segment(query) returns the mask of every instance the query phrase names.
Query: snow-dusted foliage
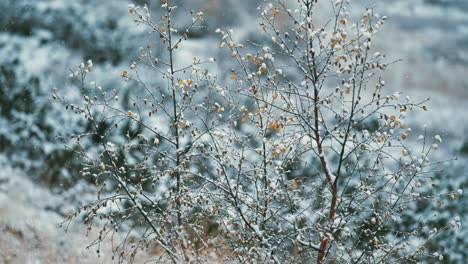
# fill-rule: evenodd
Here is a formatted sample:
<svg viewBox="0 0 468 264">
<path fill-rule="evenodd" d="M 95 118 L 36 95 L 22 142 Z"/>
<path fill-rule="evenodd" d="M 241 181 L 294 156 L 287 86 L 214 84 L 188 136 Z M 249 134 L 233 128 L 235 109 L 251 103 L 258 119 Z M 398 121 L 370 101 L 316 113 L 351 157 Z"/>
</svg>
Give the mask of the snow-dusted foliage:
<svg viewBox="0 0 468 264">
<path fill-rule="evenodd" d="M 422 203 L 441 205 L 464 195 L 462 190 L 435 194 L 430 188 L 443 160 L 433 160 L 432 156 L 445 141 L 440 135 L 414 134 L 406 119 L 415 112 L 427 110 L 426 100 L 419 101 L 402 94 L 387 91 L 380 73 L 397 62 L 372 49 L 372 42 L 387 19 L 370 8 L 357 18 L 350 15 L 348 1 L 337 0 L 331 4 L 329 21 L 315 19 L 316 6 L 327 4 L 311 0 L 293 2 L 281 0 L 266 1 L 258 8 L 260 23 L 255 41 L 241 43 L 233 29 L 216 29 L 219 39 L 210 44 L 231 61 L 217 66 L 217 57 L 200 58 L 184 47 L 193 32 L 203 30 L 205 17 L 203 12 L 188 12 L 191 19 L 184 29 L 178 27 L 174 14 L 180 11 L 175 0 L 161 0 L 162 16 L 151 15 L 147 6 L 128 5 L 128 10 L 136 25 L 143 27 L 155 37 L 151 42 L 141 44 L 137 58 L 119 73 L 125 87 L 105 87 L 90 80 L 95 71 L 92 60 L 83 63 L 70 74 L 79 84 L 80 100 L 69 99 L 63 89 L 54 89 L 53 97 L 67 111 L 74 112 L 86 121 L 89 133 L 71 135 L 70 143 L 83 165 L 80 175 L 93 180 L 98 189 L 96 200 L 78 209 L 70 218 L 81 216 L 90 227 L 99 221 L 100 234 L 94 243 L 99 254 L 100 243 L 120 231 L 128 233 L 128 239 L 114 242 L 114 257 L 131 261 L 140 250 L 157 250 L 162 260 L 178 262 L 203 261 L 210 253 L 230 262 L 256 262 L 377 263 L 443 260 L 444 255 L 427 248 L 446 229 L 459 229 L 462 221 L 455 216 L 447 223 L 431 222 L 429 217 L 406 219 Z M 155 46 L 165 51 L 156 57 Z M 189 59 L 175 61 L 181 54 Z"/>
<path fill-rule="evenodd" d="M 2 48 L 0 52 L 0 103 L 1 107 L 0 116 L 0 151 L 5 159 L 0 161 L 1 166 L 11 166 L 23 168 L 27 172 L 35 172 L 33 176 L 54 185 L 59 181 L 67 185 L 72 179 L 65 177 L 69 174 L 66 167 L 71 168 L 73 163 L 71 153 L 63 148 L 63 144 L 56 141 L 55 135 L 61 133 L 68 134 L 73 128 L 69 125 L 69 130 L 65 127 L 61 127 L 56 124 L 76 124 L 78 120 L 71 120 L 65 116 L 57 115 L 58 106 L 50 105 L 50 90 L 44 88 L 48 83 L 48 79 L 42 77 L 40 73 L 46 72 L 50 74 L 53 70 L 46 59 L 41 63 L 37 61 L 35 65 L 30 65 L 29 60 L 41 60 L 52 48 L 41 47 L 38 41 L 3 33 L 0 37 L 0 44 Z M 56 54 L 63 54 L 62 48 L 54 46 Z M 34 56 L 29 57 L 28 50 L 35 48 Z M 54 119 L 48 117 L 54 115 Z"/>
</svg>

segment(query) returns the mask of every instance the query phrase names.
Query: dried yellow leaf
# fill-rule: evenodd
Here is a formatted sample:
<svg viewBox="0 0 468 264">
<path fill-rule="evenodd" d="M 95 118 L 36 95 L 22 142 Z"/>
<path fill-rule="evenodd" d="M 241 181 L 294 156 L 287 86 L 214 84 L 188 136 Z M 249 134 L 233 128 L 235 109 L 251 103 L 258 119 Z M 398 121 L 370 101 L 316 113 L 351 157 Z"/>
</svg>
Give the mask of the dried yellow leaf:
<svg viewBox="0 0 468 264">
<path fill-rule="evenodd" d="M 276 121 L 275 121 L 271 123 L 270 123 L 268 127 L 271 130 L 279 131 L 281 128 L 280 124 Z"/>
<path fill-rule="evenodd" d="M 257 58 L 256 56 L 253 61 L 254 66 L 255 65 L 258 65 L 259 63 L 258 59 Z"/>
<path fill-rule="evenodd" d="M 275 100 L 278 98 L 279 94 L 276 92 L 275 92 L 272 97 L 273 97 L 274 101 Z"/>
<path fill-rule="evenodd" d="M 297 184 L 296 180 L 293 179 L 291 182 L 291 189 L 294 190 L 297 188 Z"/>
</svg>

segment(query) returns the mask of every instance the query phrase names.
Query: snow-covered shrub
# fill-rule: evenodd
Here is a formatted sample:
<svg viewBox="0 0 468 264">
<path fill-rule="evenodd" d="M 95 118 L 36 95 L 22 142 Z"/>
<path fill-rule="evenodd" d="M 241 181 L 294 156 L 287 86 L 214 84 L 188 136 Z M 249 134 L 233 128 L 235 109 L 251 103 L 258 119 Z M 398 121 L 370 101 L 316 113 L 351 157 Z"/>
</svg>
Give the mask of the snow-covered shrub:
<svg viewBox="0 0 468 264">
<path fill-rule="evenodd" d="M 76 2 L 58 1 L 53 5 L 46 5 L 41 1 L 27 1 L 5 0 L 2 5 L 8 12 L 0 18 L 0 24 L 4 26 L 3 30 L 27 36 L 35 33 L 39 30 L 47 32 L 50 36 L 45 42 L 51 39 L 57 41 L 63 41 L 64 45 L 73 49 L 77 49 L 82 50 L 84 57 L 92 57 L 97 62 L 111 61 L 113 63 L 117 63 L 121 61 L 123 57 L 122 51 L 130 50 L 128 43 L 118 31 L 118 14 L 111 16 L 98 16 L 100 11 L 112 9 L 112 3 L 106 5 L 98 4 L 94 4 L 95 10 L 89 15 L 89 8 L 80 8 L 80 3 Z M 89 17 L 95 18 L 90 22 Z M 96 26 L 101 30 L 95 31 Z"/>
<path fill-rule="evenodd" d="M 85 131 L 86 127 L 79 120 L 73 120 L 76 116 L 50 104 L 50 91 L 55 86 L 66 87 L 66 72 L 78 57 L 93 57 L 103 68 L 112 64 L 117 64 L 123 59 L 127 60 L 128 50 L 138 49 L 138 44 L 126 38 L 139 39 L 143 34 L 138 32 L 133 36 L 123 37 L 120 33 L 122 25 L 118 23 L 121 16 L 115 9 L 125 14 L 125 10 L 112 7 L 121 4 L 114 1 L 110 3 L 88 3 L 84 5 L 71 1 L 18 1 L 4 0 L 1 5 L 8 11 L 0 19 L 1 30 L 0 35 L 0 91 L 1 95 L 0 132 L 0 157 L 2 164 L 22 168 L 33 179 L 50 186 L 67 188 L 73 185 L 80 179 L 79 172 L 80 163 L 73 155 L 73 149 L 64 149 L 60 136 Z M 107 81 L 105 77 L 99 80 L 111 86 L 113 80 Z M 78 93 L 70 92 L 66 95 L 73 99 Z M 105 16 L 96 16 L 108 10 Z"/>
<path fill-rule="evenodd" d="M 156 19 L 146 6 L 129 5 L 128 10 L 136 24 L 146 27 L 160 40 L 142 44 L 137 59 L 120 73 L 124 87 L 104 87 L 88 81 L 94 70 L 92 60 L 82 64 L 71 74 L 79 81 L 80 101 L 71 101 L 60 88 L 54 91 L 54 99 L 86 120 L 90 133 L 74 135 L 70 138 L 83 164 L 82 176 L 92 179 L 99 189 L 96 200 L 76 211 L 69 220 L 83 213 L 84 222 L 89 225 L 102 221 L 96 247 L 114 232 L 128 232 L 128 239 L 115 245 L 114 256 L 131 261 L 139 250 L 158 250 L 161 258 L 176 262 L 202 260 L 213 252 L 230 262 L 373 262 L 407 262 L 432 259 L 443 260 L 444 256 L 430 248 L 431 242 L 448 228 L 460 228 L 460 218 L 440 223 L 425 218 L 425 214 L 415 221 L 413 217 L 419 206 L 439 205 L 452 196 L 459 197 L 463 191 L 455 191 L 447 194 L 433 193 L 430 188 L 434 174 L 439 172 L 439 162 L 430 159 L 443 141 L 439 135 L 415 135 L 405 120 L 413 111 L 427 111 L 426 100 L 418 101 L 398 93 L 389 94 L 379 73 L 395 62 L 370 47 L 385 19 L 369 8 L 358 18 L 349 15 L 349 2 L 338 0 L 328 9 L 330 20 L 317 22 L 314 15 L 325 4 L 310 0 L 291 2 L 279 0 L 267 1 L 258 8 L 261 18 L 259 26 L 260 43 L 240 43 L 232 29 L 217 29 L 220 39 L 213 47 L 221 48 L 232 62 L 216 70 L 216 58 L 200 58 L 183 47 L 193 30 L 203 24 L 205 13 L 189 12 L 192 18 L 186 29 L 179 29 L 173 15 L 178 11 L 176 0 L 161 0 L 161 8 L 165 13 Z M 155 57 L 154 46 L 164 47 L 165 54 Z M 188 54 L 184 60 L 175 60 L 179 53 Z"/>
<path fill-rule="evenodd" d="M 63 148 L 63 144 L 58 142 L 55 136 L 61 133 L 68 134 L 71 130 L 58 126 L 55 122 L 60 120 L 63 125 L 67 124 L 66 118 L 57 116 L 56 107 L 50 104 L 50 89 L 44 89 L 44 78 L 38 74 L 29 72 L 25 69 L 26 62 L 23 55 L 25 46 L 34 46 L 35 41 L 26 41 L 21 38 L 1 35 L 0 42 L 2 47 L 0 63 L 0 153 L 4 159 L 1 166 L 9 166 L 23 168 L 33 179 L 38 180 L 45 184 L 55 186 L 62 185 L 66 187 L 74 180 L 68 176 L 70 171 L 79 172 L 79 164 L 73 162 L 72 152 Z M 67 123 L 74 124 L 76 120 Z M 54 115 L 54 119 L 49 117 Z"/>
</svg>

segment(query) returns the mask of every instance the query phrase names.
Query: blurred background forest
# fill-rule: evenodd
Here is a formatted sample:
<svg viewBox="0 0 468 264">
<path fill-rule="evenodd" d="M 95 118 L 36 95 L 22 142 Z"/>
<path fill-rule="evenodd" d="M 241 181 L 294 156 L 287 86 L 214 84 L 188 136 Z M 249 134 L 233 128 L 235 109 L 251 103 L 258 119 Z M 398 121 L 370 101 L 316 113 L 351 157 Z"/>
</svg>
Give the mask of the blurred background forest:
<svg viewBox="0 0 468 264">
<path fill-rule="evenodd" d="M 56 228 L 66 214 L 93 196 L 95 191 L 91 183 L 79 175 L 79 163 L 65 146 L 60 137 L 87 130 L 85 122 L 69 112 L 63 111 L 63 106 L 51 103 L 51 89 L 58 87 L 72 98 L 80 96 L 69 77 L 70 69 L 89 59 L 93 59 L 96 82 L 107 88 L 126 87 L 119 76 L 136 57 L 139 47 L 158 42 L 157 36 L 147 34 L 145 28 L 135 26 L 128 14 L 128 0 L 101 1 L 97 0 L 0 0 L 3 11 L 0 17 L 0 165 L 0 263 L 31 263 L 35 261 L 95 263 L 96 255 L 86 251 L 87 240 L 84 231 L 77 227 L 68 235 Z M 437 157 L 441 160 L 457 159 L 441 165 L 444 172 L 436 175 L 434 189 L 441 192 L 465 189 L 468 181 L 468 63 L 468 0 L 380 0 L 371 1 L 357 0 L 351 11 L 359 13 L 368 5 L 375 5 L 380 14 L 388 16 L 388 23 L 378 34 L 374 47 L 391 58 L 403 60 L 385 72 L 386 88 L 401 92 L 414 98 L 431 98 L 427 112 L 409 116 L 412 130 L 423 135 L 425 128 L 445 138 Z M 192 54 L 181 55 L 175 60 L 191 59 L 194 55 L 206 58 L 215 56 L 221 66 L 226 63 L 217 55 L 215 28 L 235 28 L 239 39 L 255 41 L 259 39 L 256 7 L 263 1 L 243 0 L 186 0 L 180 8 L 186 11 L 204 11 L 206 29 L 197 31 L 187 43 Z M 468 258 L 466 251 L 468 233 L 463 226 L 450 233 L 446 233 L 435 242 L 439 251 L 444 254 L 446 263 L 461 263 Z M 442 206 L 441 213 L 432 219 L 446 223 L 456 216 L 468 220 L 468 203 L 463 195 L 458 200 Z M 153 15 L 158 15 L 160 2 L 136 0 L 135 5 L 147 3 Z M 192 21 L 181 11 L 176 21 L 181 28 Z M 415 209 L 420 213 L 437 205 L 422 203 Z"/>
</svg>

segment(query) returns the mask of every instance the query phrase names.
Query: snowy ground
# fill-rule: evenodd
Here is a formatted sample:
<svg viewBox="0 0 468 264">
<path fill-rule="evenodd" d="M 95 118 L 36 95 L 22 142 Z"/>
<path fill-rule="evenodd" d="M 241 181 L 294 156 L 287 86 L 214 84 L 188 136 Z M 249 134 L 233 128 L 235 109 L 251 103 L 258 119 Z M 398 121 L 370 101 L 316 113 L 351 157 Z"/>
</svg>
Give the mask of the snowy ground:
<svg viewBox="0 0 468 264">
<path fill-rule="evenodd" d="M 62 197 L 51 194 L 49 190 L 35 184 L 25 175 L 18 170 L 4 169 L 0 176 L 0 263 L 108 263 L 112 263 L 111 249 L 108 245 L 104 247 L 100 259 L 94 251 L 86 248 L 92 241 L 93 231 L 90 237 L 85 236 L 86 227 L 79 223 L 73 222 L 67 234 L 63 228 L 59 230 L 59 224 L 66 218 L 54 211 L 54 207 L 63 203 Z"/>
</svg>

